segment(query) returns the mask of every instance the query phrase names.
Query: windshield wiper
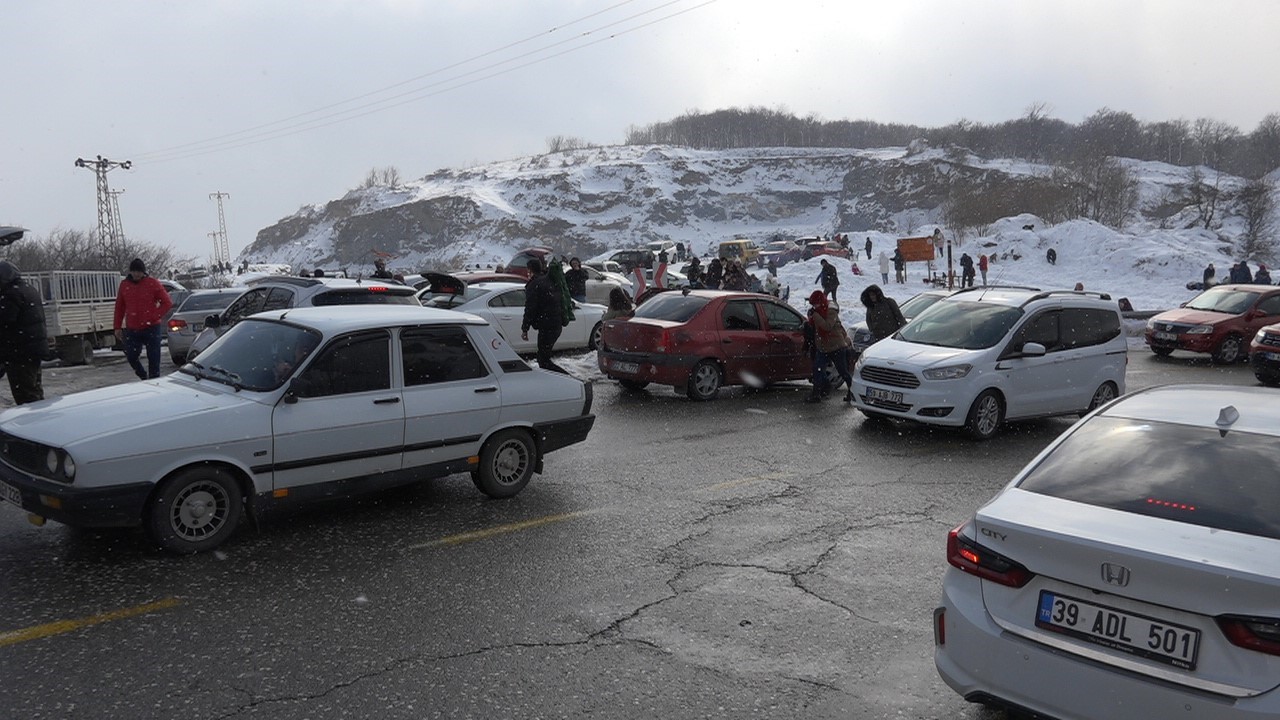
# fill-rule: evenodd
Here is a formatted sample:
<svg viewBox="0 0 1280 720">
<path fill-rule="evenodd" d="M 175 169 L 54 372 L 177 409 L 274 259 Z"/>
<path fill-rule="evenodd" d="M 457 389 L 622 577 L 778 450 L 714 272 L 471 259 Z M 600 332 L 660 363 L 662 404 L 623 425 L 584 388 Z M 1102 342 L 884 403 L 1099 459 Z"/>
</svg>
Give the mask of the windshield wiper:
<svg viewBox="0 0 1280 720">
<path fill-rule="evenodd" d="M 236 373 L 229 371 L 222 367 L 215 365 L 208 369 L 212 372 L 221 375 L 227 379 L 237 392 L 242 389 L 242 381 L 240 376 Z"/>
<path fill-rule="evenodd" d="M 205 378 L 204 372 L 205 368 L 202 364 L 194 360 L 188 360 L 185 364 L 178 369 L 181 371 L 186 370 L 187 366 L 191 366 L 194 368 L 194 372 L 188 372 L 191 374 L 198 380 Z"/>
</svg>

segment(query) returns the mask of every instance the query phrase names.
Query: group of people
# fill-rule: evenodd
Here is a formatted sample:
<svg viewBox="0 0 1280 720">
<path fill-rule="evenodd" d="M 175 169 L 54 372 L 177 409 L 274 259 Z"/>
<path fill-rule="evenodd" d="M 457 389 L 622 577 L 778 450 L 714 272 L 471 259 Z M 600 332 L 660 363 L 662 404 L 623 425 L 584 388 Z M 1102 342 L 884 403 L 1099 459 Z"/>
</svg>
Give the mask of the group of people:
<svg viewBox="0 0 1280 720">
<path fill-rule="evenodd" d="M 805 400 L 806 403 L 818 403 L 841 383 L 847 387 L 843 402 L 853 402 L 852 378 L 849 368 L 852 349 L 852 342 L 839 317 L 839 310 L 828 301 L 827 293 L 815 289 L 808 298 L 809 308 L 805 329 L 806 339 L 810 344 L 812 368 L 812 390 Z M 863 290 L 860 299 L 866 309 L 866 322 L 875 342 L 889 336 L 907 323 L 896 301 L 886 296 L 878 285 L 873 284 Z M 832 365 L 841 382 L 833 386 L 828 383 L 827 364 Z"/>
<path fill-rule="evenodd" d="M 1252 272 L 1246 260 L 1242 260 L 1232 265 L 1228 272 L 1228 282 L 1235 284 L 1255 284 L 1272 285 L 1273 281 L 1265 264 L 1259 263 L 1257 272 Z M 1204 270 L 1202 278 L 1202 286 L 1205 290 L 1218 283 L 1215 266 L 1211 261 Z"/>
</svg>

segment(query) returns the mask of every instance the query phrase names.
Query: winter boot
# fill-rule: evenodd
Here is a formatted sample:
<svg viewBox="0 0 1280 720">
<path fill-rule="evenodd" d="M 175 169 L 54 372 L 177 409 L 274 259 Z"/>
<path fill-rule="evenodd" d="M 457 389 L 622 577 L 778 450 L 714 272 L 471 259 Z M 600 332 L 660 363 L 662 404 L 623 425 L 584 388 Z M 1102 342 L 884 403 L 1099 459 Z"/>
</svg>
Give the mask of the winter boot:
<svg viewBox="0 0 1280 720">
<path fill-rule="evenodd" d="M 853 401 L 854 397 L 851 389 L 848 389 L 843 399 L 843 402 L 850 403 Z"/>
<path fill-rule="evenodd" d="M 804 403 L 818 403 L 822 401 L 823 397 L 823 393 L 819 389 L 815 387 L 805 399 Z"/>
</svg>

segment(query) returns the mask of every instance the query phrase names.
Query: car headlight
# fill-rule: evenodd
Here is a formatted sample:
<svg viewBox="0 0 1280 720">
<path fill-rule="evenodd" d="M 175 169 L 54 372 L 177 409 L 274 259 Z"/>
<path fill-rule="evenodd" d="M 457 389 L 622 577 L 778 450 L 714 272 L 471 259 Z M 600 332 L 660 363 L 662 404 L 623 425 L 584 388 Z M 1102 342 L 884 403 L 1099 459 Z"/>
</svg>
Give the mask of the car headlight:
<svg viewBox="0 0 1280 720">
<path fill-rule="evenodd" d="M 1265 340 L 1266 334 L 1267 334 L 1265 330 L 1259 330 L 1253 338 L 1254 342 L 1261 343 Z"/>
<path fill-rule="evenodd" d="M 1214 330 L 1214 325 L 1198 325 L 1187 330 L 1185 334 L 1211 334 Z"/>
<path fill-rule="evenodd" d="M 966 377 L 973 367 L 967 363 L 959 365 L 949 366 L 924 370 L 922 374 L 926 379 L 935 380 L 946 380 Z"/>
<path fill-rule="evenodd" d="M 56 480 L 70 482 L 74 480 L 76 469 L 74 461 L 69 454 L 56 448 L 51 448 L 46 452 L 45 464 L 50 478 Z"/>
<path fill-rule="evenodd" d="M 1157 326 L 1157 322 L 1154 317 L 1149 319 L 1145 326 L 1149 330 L 1155 330 Z"/>
<path fill-rule="evenodd" d="M 854 364 L 854 373 L 857 373 L 860 368 L 864 365 L 866 356 L 865 352 L 859 354 Z"/>
</svg>

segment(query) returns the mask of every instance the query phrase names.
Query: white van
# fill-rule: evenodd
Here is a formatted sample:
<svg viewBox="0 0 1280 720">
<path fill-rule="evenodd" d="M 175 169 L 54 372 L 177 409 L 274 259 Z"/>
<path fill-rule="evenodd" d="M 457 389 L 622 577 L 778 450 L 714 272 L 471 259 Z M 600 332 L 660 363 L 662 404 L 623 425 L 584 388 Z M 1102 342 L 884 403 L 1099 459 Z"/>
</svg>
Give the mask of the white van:
<svg viewBox="0 0 1280 720">
<path fill-rule="evenodd" d="M 867 417 L 891 417 L 938 425 L 964 427 L 977 439 L 991 438 L 1005 420 L 1087 412 L 1124 393 L 1127 350 L 1118 304 L 1106 294 L 1078 291 L 980 287 L 962 290 L 934 304 L 893 335 L 871 346 L 860 356 L 853 371 L 855 404 Z"/>
</svg>

